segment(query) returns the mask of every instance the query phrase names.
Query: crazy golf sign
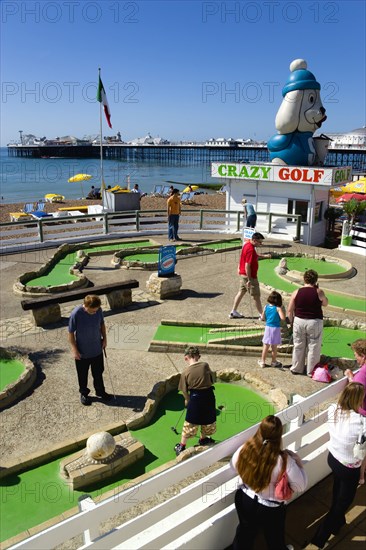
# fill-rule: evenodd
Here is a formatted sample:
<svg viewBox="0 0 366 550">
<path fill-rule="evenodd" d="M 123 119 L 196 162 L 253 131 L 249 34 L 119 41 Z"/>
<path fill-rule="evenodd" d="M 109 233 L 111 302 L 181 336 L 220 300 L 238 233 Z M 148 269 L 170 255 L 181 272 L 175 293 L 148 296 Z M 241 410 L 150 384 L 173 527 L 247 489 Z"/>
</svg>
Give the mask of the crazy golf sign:
<svg viewBox="0 0 366 550">
<path fill-rule="evenodd" d="M 332 168 L 327 168 L 296 166 L 288 166 L 264 164 L 222 163 L 216 162 L 211 164 L 211 175 L 214 177 L 243 180 L 275 182 L 307 184 L 326 186 L 337 185 L 341 185 L 350 181 L 352 177 L 352 167 Z"/>
</svg>

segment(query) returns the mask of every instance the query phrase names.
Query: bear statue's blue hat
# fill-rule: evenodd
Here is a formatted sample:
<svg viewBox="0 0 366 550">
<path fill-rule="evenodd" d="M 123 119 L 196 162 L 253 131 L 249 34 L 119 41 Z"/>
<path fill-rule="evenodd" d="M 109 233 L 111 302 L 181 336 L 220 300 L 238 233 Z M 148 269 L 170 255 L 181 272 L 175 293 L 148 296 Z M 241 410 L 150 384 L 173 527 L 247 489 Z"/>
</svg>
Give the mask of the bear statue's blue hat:
<svg viewBox="0 0 366 550">
<path fill-rule="evenodd" d="M 292 62 L 290 66 L 291 73 L 286 84 L 285 85 L 282 90 L 282 96 L 284 97 L 288 92 L 296 90 L 314 89 L 319 90 L 321 89 L 320 83 L 317 82 L 315 76 L 311 72 L 307 70 L 307 64 L 305 60 L 297 59 Z"/>
</svg>

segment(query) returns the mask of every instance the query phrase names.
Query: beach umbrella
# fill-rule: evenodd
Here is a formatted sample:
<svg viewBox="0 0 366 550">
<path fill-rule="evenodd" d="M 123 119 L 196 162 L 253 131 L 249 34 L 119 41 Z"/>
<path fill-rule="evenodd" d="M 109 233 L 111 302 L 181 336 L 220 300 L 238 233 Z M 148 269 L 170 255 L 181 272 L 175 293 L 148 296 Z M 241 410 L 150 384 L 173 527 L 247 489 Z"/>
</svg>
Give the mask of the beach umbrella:
<svg viewBox="0 0 366 550">
<path fill-rule="evenodd" d="M 82 197 L 84 197 L 84 195 L 82 183 L 84 181 L 90 180 L 93 176 L 88 174 L 84 174 L 80 173 L 82 174 L 77 174 L 73 176 L 68 179 L 68 182 L 74 183 L 75 182 L 80 182 L 81 186 Z"/>
<path fill-rule="evenodd" d="M 198 185 L 189 185 L 191 186 L 187 186 L 182 192 L 184 193 L 188 193 L 192 191 L 190 190 L 195 191 L 196 191 L 200 188 L 199 187 Z"/>
<path fill-rule="evenodd" d="M 342 186 L 334 187 L 330 189 L 330 194 L 335 198 L 339 197 L 346 193 L 366 193 L 366 178 L 361 178 L 358 180 L 352 181 Z"/>
<path fill-rule="evenodd" d="M 337 204 L 338 203 L 347 202 L 351 200 L 351 199 L 355 199 L 358 201 L 366 201 L 366 194 L 358 193 L 346 193 L 336 199 Z"/>
<path fill-rule="evenodd" d="M 342 187 L 346 193 L 366 193 L 366 178 L 361 178 L 361 179 L 353 181 Z"/>
<path fill-rule="evenodd" d="M 336 199 L 348 191 L 343 188 L 345 187 L 341 187 L 337 186 L 339 187 L 334 187 L 330 189 L 330 195 L 335 199 Z"/>
</svg>

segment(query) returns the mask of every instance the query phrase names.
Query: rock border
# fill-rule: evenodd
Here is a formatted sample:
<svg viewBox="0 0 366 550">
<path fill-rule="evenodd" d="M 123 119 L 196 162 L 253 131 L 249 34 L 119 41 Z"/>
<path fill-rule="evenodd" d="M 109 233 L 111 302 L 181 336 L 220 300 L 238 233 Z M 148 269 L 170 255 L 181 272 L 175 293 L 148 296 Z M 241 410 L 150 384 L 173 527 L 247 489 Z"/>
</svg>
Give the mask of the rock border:
<svg viewBox="0 0 366 550">
<path fill-rule="evenodd" d="M 70 244 L 64 244 L 59 247 L 51 258 L 36 271 L 27 272 L 19 276 L 16 280 L 13 286 L 13 290 L 15 293 L 31 297 L 37 297 L 41 295 L 48 295 L 77 289 L 87 287 L 90 283 L 86 276 L 81 273 L 73 272 L 77 279 L 69 283 L 51 286 L 26 286 L 26 283 L 32 280 L 44 275 L 61 260 L 68 254 L 76 251 L 80 249 L 89 248 L 87 247 L 92 246 L 85 242 L 72 245 Z"/>
<path fill-rule="evenodd" d="M 138 260 L 125 260 L 124 257 L 141 254 L 154 253 L 158 254 L 160 246 L 155 247 L 153 246 L 144 248 L 124 250 L 115 253 L 112 260 L 112 266 L 128 269 L 155 270 L 158 268 L 158 262 L 145 262 Z M 225 252 L 236 250 L 242 247 L 241 243 L 230 247 L 213 249 L 205 247 L 207 243 L 200 245 L 185 245 L 184 241 L 180 244 L 185 247 L 177 251 L 176 252 L 176 257 L 182 258 Z M 209 244 L 221 244 L 224 242 L 230 243 L 234 240 L 239 240 L 237 239 L 225 239 L 221 241 L 209 241 Z"/>
<path fill-rule="evenodd" d="M 143 427 L 152 418 L 159 403 L 166 394 L 177 389 L 181 374 L 177 373 L 164 380 L 155 384 L 148 395 L 143 411 L 130 421 L 121 424 L 117 423 L 103 429 L 114 435 L 139 427 Z M 96 432 L 91 432 L 78 441 L 67 441 L 61 446 L 55 446 L 43 455 L 31 455 L 23 462 L 7 466 L 5 470 L 0 469 L 0 479 L 56 458 L 62 454 L 71 453 L 84 447 L 89 436 Z M 255 386 L 259 392 L 264 393 L 268 392 L 268 398 L 281 410 L 288 405 L 287 397 L 280 389 L 272 386 L 255 375 L 247 373 L 241 373 L 237 370 L 228 368 L 216 372 L 217 378 L 223 382 L 238 381 L 243 380 L 249 384 Z M 112 489 L 96 497 L 95 501 L 99 503 L 115 495 L 117 490 L 126 490 L 186 459 L 198 453 L 206 450 L 209 446 L 198 446 L 186 450 L 177 457 L 121 486 Z M 2 542 L 1 545 L 4 550 L 45 529 L 79 513 L 79 507 L 74 507 L 58 515 L 12 537 Z"/>
<path fill-rule="evenodd" d="M 177 390 L 181 374 L 177 373 L 164 380 L 156 383 L 147 395 L 146 402 L 142 411 L 135 414 L 131 419 L 126 422 L 115 422 L 99 428 L 112 434 L 117 435 L 126 431 L 142 428 L 150 422 L 156 412 L 159 404 L 168 393 Z M 85 447 L 87 439 L 96 432 L 94 431 L 84 434 L 79 440 L 67 440 L 60 444 L 55 445 L 49 448 L 47 452 L 42 454 L 34 453 L 26 457 L 21 463 L 14 459 L 10 463 L 3 462 L 0 472 L 0 479 L 1 479 L 34 467 L 39 466 L 64 454 L 72 453 Z M 263 393 L 270 392 L 265 396 L 274 401 L 275 406 L 283 407 L 285 398 L 287 403 L 287 397 L 281 398 L 279 402 L 273 400 L 270 394 L 275 388 L 265 383 L 260 378 L 258 383 L 254 382 L 257 377 L 243 374 L 233 369 L 225 369 L 217 372 L 218 381 L 227 382 L 235 381 L 239 380 L 238 376 L 243 380 L 251 384 L 256 385 L 256 388 Z"/>
<path fill-rule="evenodd" d="M 7 385 L 4 389 L 0 391 L 0 410 L 5 408 L 11 405 L 21 397 L 33 387 L 37 378 L 37 370 L 34 364 L 30 359 L 28 355 L 25 355 L 16 349 L 12 349 L 8 350 L 0 347 L 0 359 L 17 360 L 24 364 L 25 368 L 24 372 L 13 382 Z"/>
<path fill-rule="evenodd" d="M 229 327 L 230 331 L 241 330 L 249 330 L 252 328 L 258 328 L 258 332 L 261 331 L 260 335 L 238 336 L 237 340 L 240 339 L 247 343 L 242 344 L 234 343 L 235 337 L 227 338 L 218 338 L 207 343 L 200 343 L 200 347 L 205 353 L 209 354 L 242 355 L 257 356 L 262 346 L 261 335 L 264 329 L 256 325 L 242 325 L 236 324 L 232 326 L 227 323 L 206 323 L 191 321 L 166 320 L 162 319 L 160 325 L 193 326 L 209 326 L 215 329 L 225 329 Z M 186 342 L 159 340 L 151 340 L 148 351 L 169 353 L 174 352 L 182 353 L 188 345 L 197 345 L 193 342 Z M 326 318 L 324 321 L 324 327 L 335 327 L 366 331 L 366 323 L 362 321 L 346 319 Z M 278 346 L 278 356 L 291 358 L 293 345 L 288 339 L 290 334 L 285 334 L 286 340 L 281 346 Z M 332 358 L 332 363 L 337 364 L 338 358 Z M 254 339 L 258 339 L 258 345 L 253 344 Z M 349 361 L 345 357 L 344 361 Z"/>
<path fill-rule="evenodd" d="M 29 297 L 35 297 L 66 292 L 80 288 L 85 288 L 91 285 L 91 281 L 84 275 L 72 266 L 70 266 L 70 272 L 78 278 L 74 281 L 60 285 L 46 286 L 26 286 L 26 283 L 32 280 L 44 275 L 61 260 L 68 254 L 79 251 L 83 251 L 86 249 L 96 249 L 109 243 L 94 243 L 84 242 L 73 244 L 65 243 L 58 247 L 56 251 L 50 259 L 37 270 L 24 273 L 18 277 L 14 283 L 13 288 L 14 293 Z M 99 251 L 97 250 L 89 250 L 88 255 L 89 257 L 113 254 L 112 250 Z M 126 242 L 132 243 L 141 242 L 136 240 Z M 113 241 L 111 244 L 119 245 Z M 153 243 L 153 239 L 148 239 Z M 134 249 L 128 250 L 139 250 L 138 248 Z"/>
</svg>

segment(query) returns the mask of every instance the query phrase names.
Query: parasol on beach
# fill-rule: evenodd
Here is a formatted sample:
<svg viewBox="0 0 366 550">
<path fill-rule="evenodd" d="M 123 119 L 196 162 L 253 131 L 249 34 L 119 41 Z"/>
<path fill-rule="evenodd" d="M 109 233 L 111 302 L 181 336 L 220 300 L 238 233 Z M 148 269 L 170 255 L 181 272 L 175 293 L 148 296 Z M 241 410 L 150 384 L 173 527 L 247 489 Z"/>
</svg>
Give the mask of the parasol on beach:
<svg viewBox="0 0 366 550">
<path fill-rule="evenodd" d="M 183 193 L 188 193 L 192 191 L 196 191 L 200 188 L 199 187 L 198 185 L 190 185 L 186 187 L 185 188 L 182 192 Z"/>
<path fill-rule="evenodd" d="M 358 180 L 356 180 L 349 183 L 343 187 L 345 193 L 360 193 L 365 194 L 366 192 L 366 178 L 361 178 Z"/>
<path fill-rule="evenodd" d="M 346 193 L 366 193 L 366 178 L 361 178 L 358 180 L 352 181 L 340 187 L 335 187 L 330 189 L 330 193 L 335 199 Z"/>
<path fill-rule="evenodd" d="M 93 176 L 88 174 L 84 174 L 80 173 L 82 174 L 77 174 L 73 176 L 68 179 L 68 182 L 74 183 L 75 182 L 80 182 L 81 186 L 82 197 L 84 197 L 84 193 L 82 183 L 84 181 L 90 180 Z"/>
</svg>

